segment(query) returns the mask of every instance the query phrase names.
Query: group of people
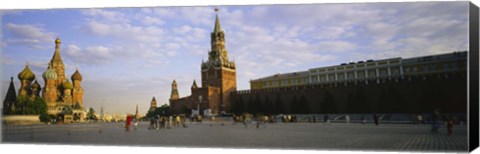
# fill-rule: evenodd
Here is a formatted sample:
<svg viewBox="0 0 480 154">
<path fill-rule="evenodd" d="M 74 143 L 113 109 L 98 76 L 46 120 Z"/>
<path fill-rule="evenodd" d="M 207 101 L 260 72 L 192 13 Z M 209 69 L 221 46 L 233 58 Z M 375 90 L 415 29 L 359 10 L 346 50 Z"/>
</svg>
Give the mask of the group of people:
<svg viewBox="0 0 480 154">
<path fill-rule="evenodd" d="M 441 127 L 441 123 L 440 122 L 442 119 L 439 109 L 435 109 L 431 116 L 431 126 L 432 124 L 431 132 L 434 133 L 438 133 L 438 129 Z M 452 115 L 444 117 L 444 120 L 447 130 L 448 137 L 449 136 L 453 135 L 453 126 L 454 126 L 456 122 Z"/>
<path fill-rule="evenodd" d="M 134 130 L 136 130 L 138 126 L 138 119 L 134 118 L 133 115 L 129 115 L 131 114 L 127 115 L 126 119 L 126 123 L 125 127 L 126 131 L 129 131 L 130 129 L 131 123 L 133 123 Z"/>
<path fill-rule="evenodd" d="M 265 115 L 258 115 L 254 116 L 254 115 L 247 113 L 245 113 L 241 115 L 233 115 L 232 118 L 233 122 L 232 125 L 234 125 L 237 123 L 242 123 L 244 127 L 248 127 L 249 124 L 253 124 L 258 128 L 259 128 L 261 124 L 265 129 L 267 123 L 272 122 L 271 119 L 273 119 Z"/>
<path fill-rule="evenodd" d="M 155 115 L 157 116 L 150 117 L 150 124 L 149 129 L 161 129 L 163 128 L 170 129 L 173 127 L 179 127 L 181 126 L 185 128 L 187 127 L 185 123 L 185 117 L 179 115 L 169 116 L 165 116 Z"/>
</svg>

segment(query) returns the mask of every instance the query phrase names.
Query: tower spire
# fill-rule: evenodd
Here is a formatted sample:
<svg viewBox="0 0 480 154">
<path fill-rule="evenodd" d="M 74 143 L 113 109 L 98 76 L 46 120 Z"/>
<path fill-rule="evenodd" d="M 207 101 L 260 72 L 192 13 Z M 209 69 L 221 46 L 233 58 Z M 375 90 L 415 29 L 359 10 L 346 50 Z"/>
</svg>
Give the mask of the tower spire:
<svg viewBox="0 0 480 154">
<path fill-rule="evenodd" d="M 215 25 L 214 29 L 214 33 L 222 31 L 221 29 L 220 22 L 218 15 L 218 13 L 219 9 L 217 8 L 214 9 L 216 13 Z"/>
<path fill-rule="evenodd" d="M 54 54 L 52 58 L 52 61 L 62 61 L 62 59 L 60 53 L 60 47 L 61 41 L 57 35 L 57 37 L 55 41 L 55 50 Z"/>
</svg>

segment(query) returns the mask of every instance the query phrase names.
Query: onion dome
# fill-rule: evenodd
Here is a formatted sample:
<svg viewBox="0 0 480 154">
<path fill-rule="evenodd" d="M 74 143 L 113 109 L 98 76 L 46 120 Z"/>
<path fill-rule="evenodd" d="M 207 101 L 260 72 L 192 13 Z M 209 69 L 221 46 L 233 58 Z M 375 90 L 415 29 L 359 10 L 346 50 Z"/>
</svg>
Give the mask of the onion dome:
<svg viewBox="0 0 480 154">
<path fill-rule="evenodd" d="M 72 81 L 79 80 L 77 81 L 82 81 L 82 77 L 78 70 L 78 68 L 71 77 Z"/>
<path fill-rule="evenodd" d="M 18 75 L 19 80 L 26 80 L 33 81 L 35 79 L 35 75 L 34 74 L 30 69 L 28 66 L 28 63 L 26 66 Z"/>
<path fill-rule="evenodd" d="M 55 44 L 61 44 L 61 40 L 57 37 L 55 40 Z"/>
<path fill-rule="evenodd" d="M 43 76 L 44 80 L 56 80 L 57 78 L 57 74 L 54 69 L 51 68 L 49 64 L 48 70 L 47 68 L 46 72 L 43 73 Z"/>
<path fill-rule="evenodd" d="M 40 87 L 39 83 L 35 80 L 35 81 L 32 85 L 33 90 L 34 89 L 38 89 Z"/>
<path fill-rule="evenodd" d="M 63 88 L 66 89 L 73 89 L 73 87 L 72 83 L 68 80 L 66 80 L 62 85 Z"/>
</svg>

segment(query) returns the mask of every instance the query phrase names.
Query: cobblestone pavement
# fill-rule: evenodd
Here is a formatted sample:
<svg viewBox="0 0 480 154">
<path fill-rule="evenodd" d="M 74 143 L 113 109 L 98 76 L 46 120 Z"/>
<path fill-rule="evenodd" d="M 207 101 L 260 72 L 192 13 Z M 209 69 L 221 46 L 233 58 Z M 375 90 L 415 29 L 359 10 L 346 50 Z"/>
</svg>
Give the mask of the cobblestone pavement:
<svg viewBox="0 0 480 154">
<path fill-rule="evenodd" d="M 30 126 L 3 126 L 2 131 L 2 142 L 15 143 L 60 144 L 103 145 L 159 146 L 168 147 L 212 147 L 276 149 L 320 149 L 343 150 L 408 151 L 464 152 L 468 149 L 466 126 L 455 126 L 453 136 L 446 135 L 446 128 L 442 127 L 438 133 L 431 133 L 428 125 L 396 124 L 385 124 L 377 126 L 370 124 L 354 124 L 334 123 L 327 125 L 320 123 L 283 123 L 267 124 L 265 129 L 262 125 L 257 129 L 253 124 L 246 128 L 239 124 L 234 125 L 230 123 L 223 125 L 216 123 L 211 126 L 210 123 L 195 124 L 187 123 L 188 128 L 174 127 L 172 129 L 148 130 L 148 123 L 140 123 L 137 130 L 124 131 L 124 123 L 97 123 L 93 124 L 50 125 Z"/>
</svg>

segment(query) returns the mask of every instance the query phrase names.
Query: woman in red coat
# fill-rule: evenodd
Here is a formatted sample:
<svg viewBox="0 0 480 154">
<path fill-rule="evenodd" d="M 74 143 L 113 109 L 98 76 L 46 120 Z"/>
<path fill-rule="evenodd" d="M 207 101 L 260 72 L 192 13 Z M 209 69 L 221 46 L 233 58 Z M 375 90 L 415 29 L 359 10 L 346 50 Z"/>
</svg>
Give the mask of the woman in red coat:
<svg viewBox="0 0 480 154">
<path fill-rule="evenodd" d="M 128 113 L 126 120 L 126 127 L 125 125 L 126 131 L 129 131 L 129 128 L 131 124 L 132 118 L 133 117 L 129 114 Z"/>
</svg>

